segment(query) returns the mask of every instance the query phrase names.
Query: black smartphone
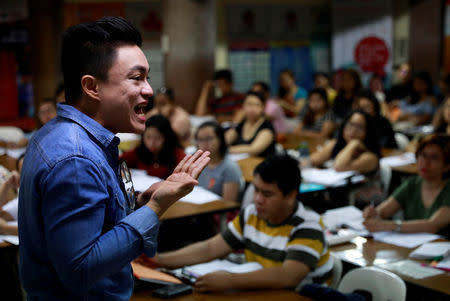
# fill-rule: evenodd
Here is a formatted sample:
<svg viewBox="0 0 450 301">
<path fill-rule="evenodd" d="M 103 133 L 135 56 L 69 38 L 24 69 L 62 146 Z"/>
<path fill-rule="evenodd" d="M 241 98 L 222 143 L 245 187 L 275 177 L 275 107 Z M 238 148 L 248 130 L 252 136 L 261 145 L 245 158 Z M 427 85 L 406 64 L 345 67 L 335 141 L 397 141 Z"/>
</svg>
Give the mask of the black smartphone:
<svg viewBox="0 0 450 301">
<path fill-rule="evenodd" d="M 152 292 L 152 295 L 159 298 L 166 299 L 177 296 L 185 294 L 192 293 L 192 286 L 185 284 L 174 284 L 172 285 L 168 285 L 164 287 L 157 289 Z"/>
</svg>

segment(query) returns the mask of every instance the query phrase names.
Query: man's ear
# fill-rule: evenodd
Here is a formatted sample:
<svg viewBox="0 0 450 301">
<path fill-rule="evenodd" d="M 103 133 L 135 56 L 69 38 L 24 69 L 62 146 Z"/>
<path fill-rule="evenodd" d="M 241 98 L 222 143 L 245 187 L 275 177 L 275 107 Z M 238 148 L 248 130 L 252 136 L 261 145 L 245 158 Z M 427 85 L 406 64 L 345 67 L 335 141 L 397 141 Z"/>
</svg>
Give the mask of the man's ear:
<svg viewBox="0 0 450 301">
<path fill-rule="evenodd" d="M 294 199 L 295 200 L 298 194 L 298 191 L 294 190 L 293 190 L 287 194 L 286 197 L 286 198 L 290 199 Z"/>
<path fill-rule="evenodd" d="M 90 97 L 91 98 L 97 100 L 99 100 L 98 86 L 98 81 L 94 76 L 90 75 L 84 75 L 81 79 L 81 87 L 84 93 Z"/>
</svg>

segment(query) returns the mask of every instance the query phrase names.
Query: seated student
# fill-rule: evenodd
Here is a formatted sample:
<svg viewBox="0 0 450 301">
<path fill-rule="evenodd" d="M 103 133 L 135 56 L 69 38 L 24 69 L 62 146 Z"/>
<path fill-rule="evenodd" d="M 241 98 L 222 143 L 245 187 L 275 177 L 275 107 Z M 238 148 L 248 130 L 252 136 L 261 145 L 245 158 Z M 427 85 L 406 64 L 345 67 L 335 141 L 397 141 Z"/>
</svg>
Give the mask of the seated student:
<svg viewBox="0 0 450 301">
<path fill-rule="evenodd" d="M 302 110 L 302 109 L 305 104 L 305 100 L 307 96 L 307 91 L 303 88 L 299 86 L 295 83 L 295 77 L 294 72 L 288 69 L 280 71 L 279 78 L 279 90 L 278 99 L 279 103 L 283 109 L 286 116 L 289 117 L 294 117 L 298 115 Z"/>
<path fill-rule="evenodd" d="M 391 148 L 397 148 L 397 144 L 395 138 L 395 134 L 392 128 L 392 126 L 388 119 L 380 114 L 380 106 L 379 102 L 373 93 L 369 90 L 362 90 L 357 96 L 359 108 L 371 116 L 375 122 L 378 134 L 379 142 L 380 147 Z"/>
<path fill-rule="evenodd" d="M 450 135 L 450 96 L 444 100 L 444 101 L 435 116 L 435 120 L 433 121 L 434 131 L 436 133 L 440 133 Z"/>
<path fill-rule="evenodd" d="M 338 94 L 334 100 L 333 109 L 334 112 L 340 123 L 343 119 L 353 110 L 357 108 L 357 101 L 356 96 L 359 91 L 362 87 L 361 79 L 359 73 L 353 69 L 343 70 L 342 77 L 342 85 L 338 91 Z"/>
<path fill-rule="evenodd" d="M 205 81 L 202 88 L 196 107 L 196 115 L 203 116 L 209 114 L 213 114 L 219 122 L 233 121 L 236 113 L 241 108 L 244 97 L 244 95 L 233 91 L 233 80 L 231 71 L 227 69 L 219 70 L 214 73 L 214 79 Z"/>
<path fill-rule="evenodd" d="M 256 82 L 252 84 L 251 91 L 261 93 L 265 96 L 266 100 L 265 109 L 264 107 L 264 112 L 267 118 L 271 121 L 274 128 L 277 134 L 283 134 L 287 132 L 287 127 L 285 117 L 283 110 L 276 100 L 270 97 L 270 89 L 268 84 L 264 82 L 260 81 L 261 82 Z"/>
<path fill-rule="evenodd" d="M 171 174 L 178 163 L 184 158 L 185 154 L 183 149 L 179 145 L 177 137 L 175 133 L 172 129 L 169 121 L 163 115 L 155 115 L 146 120 L 145 124 L 146 128 L 142 136 L 141 144 L 136 148 L 130 151 L 123 153 L 120 159 L 126 162 L 129 168 L 134 168 L 146 170 L 149 175 L 165 179 Z"/>
<path fill-rule="evenodd" d="M 18 235 L 18 229 L 17 225 L 11 225 L 7 223 L 10 221 L 17 221 L 18 205 L 18 198 L 16 197 L 12 199 L 10 197 L 10 192 L 15 191 L 17 195 L 17 190 L 20 185 L 20 173 L 22 169 L 24 154 L 17 159 L 17 171 L 12 171 L 9 177 L 5 182 L 0 185 L 0 235 Z"/>
<path fill-rule="evenodd" d="M 331 278 L 333 264 L 325 241 L 323 225 L 319 215 L 312 211 L 306 210 L 301 203 L 296 200 L 301 179 L 297 161 L 286 155 L 276 155 L 268 158 L 256 167 L 254 173 L 255 177 L 253 183 L 255 187 L 254 203 L 245 208 L 228 226 L 224 232 L 204 241 L 192 244 L 176 251 L 157 254 L 154 258 L 156 265 L 171 268 L 176 268 L 209 261 L 226 256 L 234 250 L 244 248 L 246 261 L 255 261 L 261 264 L 264 268 L 252 272 L 237 274 L 225 272 L 214 272 L 198 277 L 194 288 L 200 292 L 213 291 L 222 291 L 231 289 L 282 288 L 293 288 L 310 282 L 324 283 Z"/>
<path fill-rule="evenodd" d="M 227 144 L 229 145 L 229 153 L 248 153 L 253 156 L 260 156 L 265 157 L 275 152 L 275 132 L 271 123 L 266 119 L 264 115 L 265 99 L 263 94 L 252 91 L 248 92 L 243 105 L 244 116 L 244 120 L 239 123 L 236 127 L 227 131 L 225 136 Z"/>
<path fill-rule="evenodd" d="M 376 130 L 373 121 L 369 115 L 362 111 L 356 110 L 351 113 L 343 123 L 339 132 L 338 138 L 328 141 L 323 148 L 317 151 L 311 155 L 311 163 L 315 166 L 320 166 L 328 160 L 333 159 L 333 166 L 336 171 L 346 171 L 351 170 L 366 174 L 377 170 L 379 161 L 380 153 Z"/>
<path fill-rule="evenodd" d="M 56 103 L 54 99 L 49 98 L 45 98 L 40 102 L 38 106 L 37 113 L 39 123 L 37 124 L 39 129 L 56 116 Z M 29 139 L 33 135 L 35 131 L 27 134 L 22 138 L 16 141 L 11 141 L 3 145 L 9 148 L 22 148 L 27 146 L 28 142 L 27 136 Z M 2 146 L 1 137 L 0 139 L 0 146 Z"/>
<path fill-rule="evenodd" d="M 333 105 L 335 99 L 337 95 L 337 92 L 331 87 L 330 82 L 329 76 L 324 72 L 316 72 L 314 75 L 314 87 L 317 88 L 321 88 L 325 90 L 327 94 L 327 98 L 330 105 Z"/>
<path fill-rule="evenodd" d="M 416 154 L 417 160 L 417 165 L 419 174 L 410 178 L 394 191 L 394 193 L 385 201 L 375 208 L 371 206 L 364 209 L 364 224 L 370 232 L 393 230 L 401 232 L 426 232 L 443 234 L 450 239 L 450 183 L 449 179 L 450 173 L 450 137 L 445 135 L 431 134 L 420 139 Z M 400 210 L 404 210 L 404 222 L 386 220 Z"/>
<path fill-rule="evenodd" d="M 175 104 L 175 99 L 173 90 L 169 88 L 161 87 L 154 98 L 154 105 L 153 109 L 146 114 L 147 118 L 159 114 L 165 116 L 170 122 L 172 128 L 177 135 L 181 144 L 184 145 L 188 145 L 190 142 L 191 130 L 190 132 L 191 126 L 189 118 L 189 114 L 184 109 L 179 106 Z"/>
<path fill-rule="evenodd" d="M 216 122 L 209 121 L 202 124 L 198 128 L 195 136 L 198 148 L 204 151 L 210 151 L 210 161 L 198 178 L 199 185 L 221 196 L 224 201 L 237 202 L 241 188 L 242 178 L 242 174 L 240 169 L 236 162 L 232 161 L 227 155 L 227 147 L 224 136 L 224 132 L 220 125 Z"/>
<path fill-rule="evenodd" d="M 414 75 L 413 80 L 412 91 L 408 97 L 397 102 L 391 103 L 391 107 L 399 106 L 399 115 L 396 121 L 400 121 L 407 122 L 415 126 L 424 124 L 430 121 L 435 111 L 437 102 L 433 92 L 433 86 L 430 74 L 426 72 L 420 72 Z"/>
<path fill-rule="evenodd" d="M 336 118 L 330 107 L 326 91 L 321 88 L 315 88 L 309 92 L 307 104 L 307 109 L 302 121 L 301 120 L 294 132 L 298 137 L 329 139 L 336 129 Z"/>
</svg>

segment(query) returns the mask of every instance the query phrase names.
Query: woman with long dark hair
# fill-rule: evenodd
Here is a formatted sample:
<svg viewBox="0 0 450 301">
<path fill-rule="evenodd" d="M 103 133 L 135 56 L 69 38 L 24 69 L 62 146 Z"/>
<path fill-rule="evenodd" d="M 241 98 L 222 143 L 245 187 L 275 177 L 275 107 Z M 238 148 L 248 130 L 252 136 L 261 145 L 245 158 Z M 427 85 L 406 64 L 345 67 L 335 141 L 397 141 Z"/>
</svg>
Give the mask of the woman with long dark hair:
<svg viewBox="0 0 450 301">
<path fill-rule="evenodd" d="M 327 142 L 323 148 L 311 155 L 311 163 L 316 166 L 320 166 L 328 160 L 333 159 L 333 166 L 336 171 L 344 171 L 351 170 L 366 174 L 377 170 L 379 161 L 380 153 L 376 129 L 372 118 L 366 113 L 359 110 L 355 110 L 345 119 L 342 125 L 337 138 Z"/>
<path fill-rule="evenodd" d="M 185 154 L 183 150 L 180 146 L 176 135 L 172 128 L 168 119 L 161 115 L 154 115 L 145 122 L 146 128 L 142 136 L 141 144 L 136 148 L 123 154 L 121 158 L 131 168 L 146 170 L 149 175 L 164 179 L 171 174 L 178 163 L 184 158 Z"/>
<path fill-rule="evenodd" d="M 308 93 L 307 109 L 302 121 L 301 120 L 294 132 L 297 136 L 307 138 L 316 138 L 327 139 L 331 137 L 336 127 L 336 121 L 335 116 L 330 107 L 327 94 L 325 90 L 321 88 L 315 88 Z"/>
</svg>

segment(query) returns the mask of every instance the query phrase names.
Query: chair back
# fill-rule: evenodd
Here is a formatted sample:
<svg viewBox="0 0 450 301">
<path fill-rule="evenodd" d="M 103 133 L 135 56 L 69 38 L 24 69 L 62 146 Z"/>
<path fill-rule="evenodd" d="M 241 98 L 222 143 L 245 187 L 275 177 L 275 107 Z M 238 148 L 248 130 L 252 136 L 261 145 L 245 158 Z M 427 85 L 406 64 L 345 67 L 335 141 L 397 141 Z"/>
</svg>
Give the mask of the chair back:
<svg viewBox="0 0 450 301">
<path fill-rule="evenodd" d="M 405 301 L 406 297 L 406 286 L 404 282 L 400 277 L 393 273 L 388 271 L 373 267 L 366 267 L 362 268 L 357 268 L 350 271 L 343 277 L 339 285 L 338 290 L 343 293 L 350 293 L 356 290 L 367 291 L 372 295 L 372 301 Z"/>
<path fill-rule="evenodd" d="M 337 289 L 339 283 L 341 279 L 343 267 L 342 263 L 339 257 L 338 257 L 332 253 L 330 253 L 330 255 L 333 261 L 333 266 L 332 281 L 330 287 Z"/>
</svg>

